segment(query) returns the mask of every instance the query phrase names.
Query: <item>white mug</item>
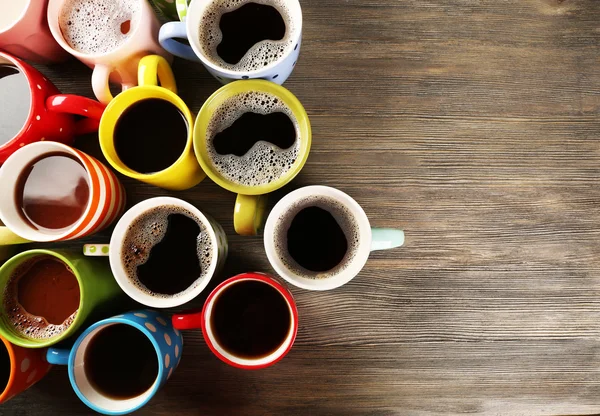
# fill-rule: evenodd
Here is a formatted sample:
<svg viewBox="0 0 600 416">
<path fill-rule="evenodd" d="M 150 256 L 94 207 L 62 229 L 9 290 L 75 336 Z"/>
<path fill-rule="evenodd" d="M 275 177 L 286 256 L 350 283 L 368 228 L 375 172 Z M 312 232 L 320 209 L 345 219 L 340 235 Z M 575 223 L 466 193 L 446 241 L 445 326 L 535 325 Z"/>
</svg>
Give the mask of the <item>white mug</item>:
<svg viewBox="0 0 600 416">
<path fill-rule="evenodd" d="M 213 276 L 221 270 L 225 262 L 228 251 L 228 245 L 225 233 L 218 223 L 204 214 L 193 205 L 177 198 L 167 197 L 155 197 L 141 202 L 130 208 L 121 218 L 115 227 L 111 237 L 110 244 L 84 244 L 84 254 L 90 256 L 108 256 L 111 268 L 116 281 L 124 292 L 134 300 L 144 305 L 155 308 L 166 308 L 179 306 L 190 301 L 200 294 L 208 284 Z M 123 243 L 128 234 L 130 227 L 138 218 L 152 209 L 165 206 L 170 207 L 178 207 L 188 211 L 201 221 L 209 235 L 213 249 L 211 262 L 207 271 L 201 281 L 192 285 L 188 289 L 171 296 L 161 296 L 153 295 L 139 288 L 126 271 L 122 260 L 123 252 Z M 177 265 L 173 264 L 173 276 L 164 276 L 168 279 L 173 279 L 177 277 Z"/>
<path fill-rule="evenodd" d="M 388 249 L 401 246 L 404 242 L 404 234 L 402 230 L 385 228 L 371 228 L 368 218 L 361 206 L 347 194 L 335 188 L 324 186 L 308 186 L 296 190 L 290 193 L 283 198 L 274 206 L 267 219 L 264 231 L 264 244 L 267 256 L 272 266 L 279 275 L 288 282 L 298 287 L 310 290 L 327 290 L 336 288 L 345 284 L 354 278 L 364 267 L 371 251 Z M 286 238 L 281 234 L 288 231 L 285 227 L 283 221 L 288 220 L 305 207 L 314 206 L 313 202 L 320 197 L 333 200 L 338 205 L 345 208 L 345 212 L 352 216 L 356 229 L 357 242 L 352 257 L 345 257 L 342 261 L 343 267 L 322 273 L 308 271 L 298 264 L 290 265 L 293 261 L 287 252 L 287 245 L 277 244 Z M 303 271 L 302 276 L 299 270 Z"/>
<path fill-rule="evenodd" d="M 265 79 L 281 85 L 290 76 L 297 62 L 300 50 L 302 33 L 302 12 L 298 0 L 285 0 L 294 27 L 291 42 L 289 48 L 279 59 L 259 69 L 248 71 L 237 71 L 225 68 L 207 57 L 200 43 L 200 23 L 204 15 L 215 0 L 192 0 L 182 22 L 168 22 L 161 27 L 159 34 L 159 41 L 162 47 L 172 54 L 188 60 L 202 63 L 211 75 L 224 84 L 237 80 L 246 79 Z M 189 46 L 178 41 L 177 39 L 185 39 L 189 42 Z"/>
<path fill-rule="evenodd" d="M 113 98 L 109 88 L 109 79 L 121 85 L 123 90 L 137 85 L 137 73 L 139 60 L 147 55 L 159 54 L 171 62 L 172 58 L 158 43 L 158 32 L 161 24 L 147 0 L 135 0 L 140 2 L 140 16 L 136 26 L 130 28 L 132 32 L 126 41 L 116 48 L 104 54 L 88 54 L 79 52 L 72 48 L 64 38 L 61 31 L 59 20 L 62 8 L 67 0 L 50 0 L 48 6 L 48 24 L 55 39 L 61 47 L 93 70 L 92 77 L 92 86 L 95 95 L 100 102 L 108 104 Z"/>
</svg>

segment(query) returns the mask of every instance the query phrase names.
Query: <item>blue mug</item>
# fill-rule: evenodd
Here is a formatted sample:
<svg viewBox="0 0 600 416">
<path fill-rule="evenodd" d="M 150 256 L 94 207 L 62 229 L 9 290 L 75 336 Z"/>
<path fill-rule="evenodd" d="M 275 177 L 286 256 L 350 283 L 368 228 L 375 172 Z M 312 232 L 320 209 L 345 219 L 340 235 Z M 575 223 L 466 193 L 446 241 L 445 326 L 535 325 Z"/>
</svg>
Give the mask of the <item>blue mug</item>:
<svg viewBox="0 0 600 416">
<path fill-rule="evenodd" d="M 168 380 L 179 363 L 182 353 L 183 339 L 181 333 L 172 326 L 171 319 L 153 310 L 140 310 L 127 313 L 102 320 L 90 326 L 80 335 L 70 350 L 65 349 L 51 348 L 47 351 L 47 361 L 52 364 L 61 365 L 68 365 L 68 371 L 71 384 L 78 397 L 89 407 L 97 412 L 108 415 L 120 415 L 129 413 L 139 409 L 145 405 Z M 128 325 L 138 330 L 149 339 L 156 352 L 157 365 L 158 371 L 154 381 L 148 389 L 132 397 L 125 397 L 109 395 L 99 389 L 97 384 L 93 383 L 88 364 L 85 361 L 87 351 L 92 342 L 104 328 L 120 324 Z M 119 378 L 119 374 L 115 374 L 115 379 Z M 117 350 L 113 355 L 120 354 Z M 135 349 L 129 345 L 129 350 Z"/>
</svg>

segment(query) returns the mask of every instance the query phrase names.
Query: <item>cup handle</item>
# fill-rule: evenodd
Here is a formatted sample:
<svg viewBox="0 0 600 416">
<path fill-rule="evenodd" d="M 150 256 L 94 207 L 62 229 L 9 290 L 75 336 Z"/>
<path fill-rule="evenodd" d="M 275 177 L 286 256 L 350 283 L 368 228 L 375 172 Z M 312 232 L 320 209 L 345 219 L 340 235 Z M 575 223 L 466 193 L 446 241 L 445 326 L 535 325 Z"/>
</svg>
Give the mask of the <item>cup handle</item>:
<svg viewBox="0 0 600 416">
<path fill-rule="evenodd" d="M 69 349 L 49 348 L 46 353 L 46 361 L 51 364 L 58 365 L 68 365 L 70 353 Z"/>
<path fill-rule="evenodd" d="M 267 195 L 248 195 L 238 194 L 235 205 L 234 212 L 234 227 L 237 234 L 244 235 L 257 235 L 263 227 L 265 220 L 265 213 L 268 197 Z"/>
<path fill-rule="evenodd" d="M 101 117 L 106 106 L 94 100 L 76 95 L 64 94 L 52 95 L 46 99 L 46 107 L 49 111 L 61 113 L 65 113 L 79 115 L 85 117 L 85 119 L 78 121 L 75 126 L 75 134 L 80 135 L 94 132 L 98 130 Z"/>
<path fill-rule="evenodd" d="M 139 86 L 158 86 L 160 82 L 160 86 L 167 89 L 176 94 L 177 94 L 177 90 L 175 78 L 172 70 L 168 62 L 164 57 L 157 55 L 148 55 L 141 59 L 138 66 L 138 82 Z"/>
<path fill-rule="evenodd" d="M 13 232 L 5 226 L 0 226 L 0 246 L 4 246 L 17 244 L 30 243 L 31 241 L 23 238 Z"/>
<path fill-rule="evenodd" d="M 83 248 L 83 254 L 86 256 L 91 256 L 102 257 L 109 256 L 109 244 L 85 244 Z"/>
<path fill-rule="evenodd" d="M 181 22 L 185 22 L 187 16 L 188 8 L 188 0 L 176 0 L 176 7 L 177 13 Z"/>
<path fill-rule="evenodd" d="M 404 243 L 404 232 L 398 229 L 384 228 L 372 228 L 372 236 L 371 251 L 380 250 L 384 250 L 402 246 Z"/>
<path fill-rule="evenodd" d="M 196 313 L 178 314 L 174 314 L 172 317 L 172 323 L 173 327 L 179 330 L 197 329 L 202 327 L 202 315 L 201 311 Z"/>
<path fill-rule="evenodd" d="M 112 94 L 109 87 L 109 83 L 110 75 L 113 69 L 104 65 L 96 65 L 93 70 L 92 77 L 92 85 L 93 91 L 96 97 L 100 102 L 104 104 L 108 104 L 113 98 Z M 123 86 L 123 90 L 127 88 L 126 86 Z"/>
<path fill-rule="evenodd" d="M 161 27 L 159 33 L 159 42 L 162 47 L 170 53 L 184 59 L 196 62 L 200 62 L 200 60 L 191 47 L 176 40 L 176 38 L 183 39 L 188 39 L 186 25 L 184 22 L 168 22 Z"/>
</svg>

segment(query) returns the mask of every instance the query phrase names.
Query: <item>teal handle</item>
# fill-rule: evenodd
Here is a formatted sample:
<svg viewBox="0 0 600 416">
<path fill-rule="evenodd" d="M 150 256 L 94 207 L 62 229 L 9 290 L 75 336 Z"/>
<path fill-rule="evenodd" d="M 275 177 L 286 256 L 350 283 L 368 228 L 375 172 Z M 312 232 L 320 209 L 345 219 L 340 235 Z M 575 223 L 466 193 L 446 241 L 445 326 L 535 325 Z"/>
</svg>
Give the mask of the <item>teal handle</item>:
<svg viewBox="0 0 600 416">
<path fill-rule="evenodd" d="M 66 349 L 49 348 L 46 355 L 46 359 L 48 363 L 56 365 L 68 365 L 69 358 L 70 354 L 70 351 Z"/>
<path fill-rule="evenodd" d="M 372 236 L 371 251 L 380 250 L 384 250 L 402 246 L 404 243 L 404 232 L 398 229 L 384 228 L 372 228 Z"/>
</svg>

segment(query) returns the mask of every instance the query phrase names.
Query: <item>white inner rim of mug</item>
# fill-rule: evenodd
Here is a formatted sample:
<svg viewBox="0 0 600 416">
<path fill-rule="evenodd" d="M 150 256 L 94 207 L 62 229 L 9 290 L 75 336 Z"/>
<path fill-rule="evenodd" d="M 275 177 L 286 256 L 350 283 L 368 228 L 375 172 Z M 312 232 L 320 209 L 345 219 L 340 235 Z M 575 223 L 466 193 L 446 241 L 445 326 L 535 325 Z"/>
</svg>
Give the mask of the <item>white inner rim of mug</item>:
<svg viewBox="0 0 600 416">
<path fill-rule="evenodd" d="M 163 308 L 179 306 L 193 299 L 201 293 L 210 281 L 216 269 L 219 258 L 219 243 L 212 225 L 202 212 L 192 205 L 176 198 L 166 197 L 156 197 L 141 202 L 128 210 L 120 219 L 113 232 L 110 243 L 110 263 L 115 279 L 125 293 L 138 302 L 151 307 Z M 124 241 L 130 226 L 137 219 L 153 208 L 173 206 L 188 210 L 200 220 L 206 229 L 212 242 L 213 252 L 209 269 L 200 281 L 196 280 L 192 285 L 185 290 L 171 296 L 154 296 L 142 290 L 132 281 L 123 265 L 122 258 L 122 250 Z M 169 277 L 175 279 L 178 265 L 174 265 L 174 276 Z"/>
<path fill-rule="evenodd" d="M 0 34 L 7 32 L 16 26 L 24 17 L 28 11 L 31 3 L 31 0 L 8 0 L 8 2 L 18 4 L 22 4 L 23 8 L 19 16 L 14 21 L 9 23 L 10 24 L 4 27 L 0 27 Z"/>
<path fill-rule="evenodd" d="M 9 56 L 0 51 L 0 64 L 6 64 L 14 66 L 20 71 L 21 75 L 25 77 L 27 81 L 29 88 L 29 111 L 27 117 L 23 120 L 23 124 L 18 132 L 14 137 L 7 141 L 2 145 L 0 147 L 1 148 L 7 147 L 13 145 L 16 139 L 21 136 L 24 131 L 28 125 L 33 116 L 33 104 L 34 96 L 31 84 L 25 70 L 18 61 L 14 60 Z"/>
<path fill-rule="evenodd" d="M 269 71 L 283 61 L 294 52 L 294 48 L 289 48 L 287 52 L 277 60 L 259 69 L 251 71 L 235 71 L 223 68 L 215 63 L 203 53 L 199 40 L 200 36 L 200 21 L 208 7 L 213 0 L 192 0 L 188 10 L 185 23 L 188 36 L 188 41 L 194 52 L 201 60 L 204 65 L 227 76 L 229 75 L 237 77 L 244 76 L 254 77 L 258 74 Z M 298 0 L 291 0 L 286 3 L 290 9 L 290 17 L 294 22 L 297 27 L 297 34 L 294 40 L 295 43 L 299 43 L 302 32 L 302 12 Z"/>
<path fill-rule="evenodd" d="M 291 284 L 309 290 L 329 290 L 340 286 L 348 282 L 362 270 L 369 256 L 371 241 L 371 228 L 367 217 L 360 205 L 348 195 L 334 188 L 323 186 L 306 186 L 288 194 L 277 203 L 270 213 L 265 226 L 264 235 L 264 243 L 267 256 L 271 264 L 278 274 Z M 276 247 L 278 223 L 287 216 L 289 210 L 295 207 L 298 202 L 308 198 L 313 198 L 319 196 L 332 198 L 344 206 L 354 215 L 354 219 L 359 229 L 359 243 L 353 257 L 345 267 L 340 269 L 339 273 L 325 278 L 309 278 L 299 275 L 288 267 L 281 258 Z"/>
<path fill-rule="evenodd" d="M 259 366 L 271 363 L 279 358 L 286 352 L 294 338 L 294 329 L 296 324 L 292 306 L 284 295 L 280 291 L 277 287 L 271 285 L 280 295 L 285 301 L 288 307 L 290 315 L 290 324 L 288 332 L 285 339 L 279 347 L 270 354 L 256 359 L 248 359 L 239 357 L 229 352 L 220 345 L 214 335 L 211 323 L 212 310 L 216 301 L 219 299 L 221 293 L 232 285 L 254 280 L 264 284 L 270 284 L 261 280 L 249 278 L 236 280 L 224 286 L 215 294 L 207 305 L 204 317 L 206 332 L 210 342 L 217 352 L 227 359 L 239 365 L 252 367 Z"/>
<path fill-rule="evenodd" d="M 161 357 L 158 351 L 156 352 L 159 365 L 159 370 L 157 373 L 157 378 L 149 389 L 140 395 L 132 398 L 123 400 L 113 399 L 102 394 L 93 387 L 88 378 L 85 369 L 85 353 L 88 346 L 92 339 L 102 330 L 113 325 L 130 325 L 126 322 L 112 322 L 101 325 L 89 332 L 77 347 L 72 367 L 72 374 L 73 380 L 80 394 L 91 404 L 103 410 L 114 412 L 123 412 L 130 411 L 142 405 L 150 399 L 157 389 L 160 382 L 160 369 Z M 156 350 L 156 346 L 151 337 L 147 337 Z M 139 330 L 133 324 L 131 326 Z M 142 330 L 141 332 L 148 336 Z"/>
<path fill-rule="evenodd" d="M 3 185 L 3 191 L 6 196 L 0 199 L 0 220 L 12 231 L 23 238 L 40 242 L 57 241 L 67 236 L 81 224 L 89 214 L 92 205 L 93 194 L 99 190 L 94 189 L 92 179 L 86 164 L 76 152 L 68 146 L 60 142 L 36 142 L 23 147 L 9 157 L 0 169 L 0 181 Z M 21 212 L 21 208 L 17 206 L 16 189 L 21 173 L 34 161 L 49 153 L 65 153 L 73 157 L 80 162 L 88 174 L 89 196 L 85 211 L 77 221 L 61 232 L 44 232 L 44 230 L 37 229 L 23 219 Z M 107 193 L 100 189 L 101 194 L 98 202 L 99 206 L 104 206 Z M 100 213 L 99 209 L 95 216 L 90 222 L 88 227 L 92 227 Z M 102 174 L 97 171 L 98 176 Z"/>
</svg>

